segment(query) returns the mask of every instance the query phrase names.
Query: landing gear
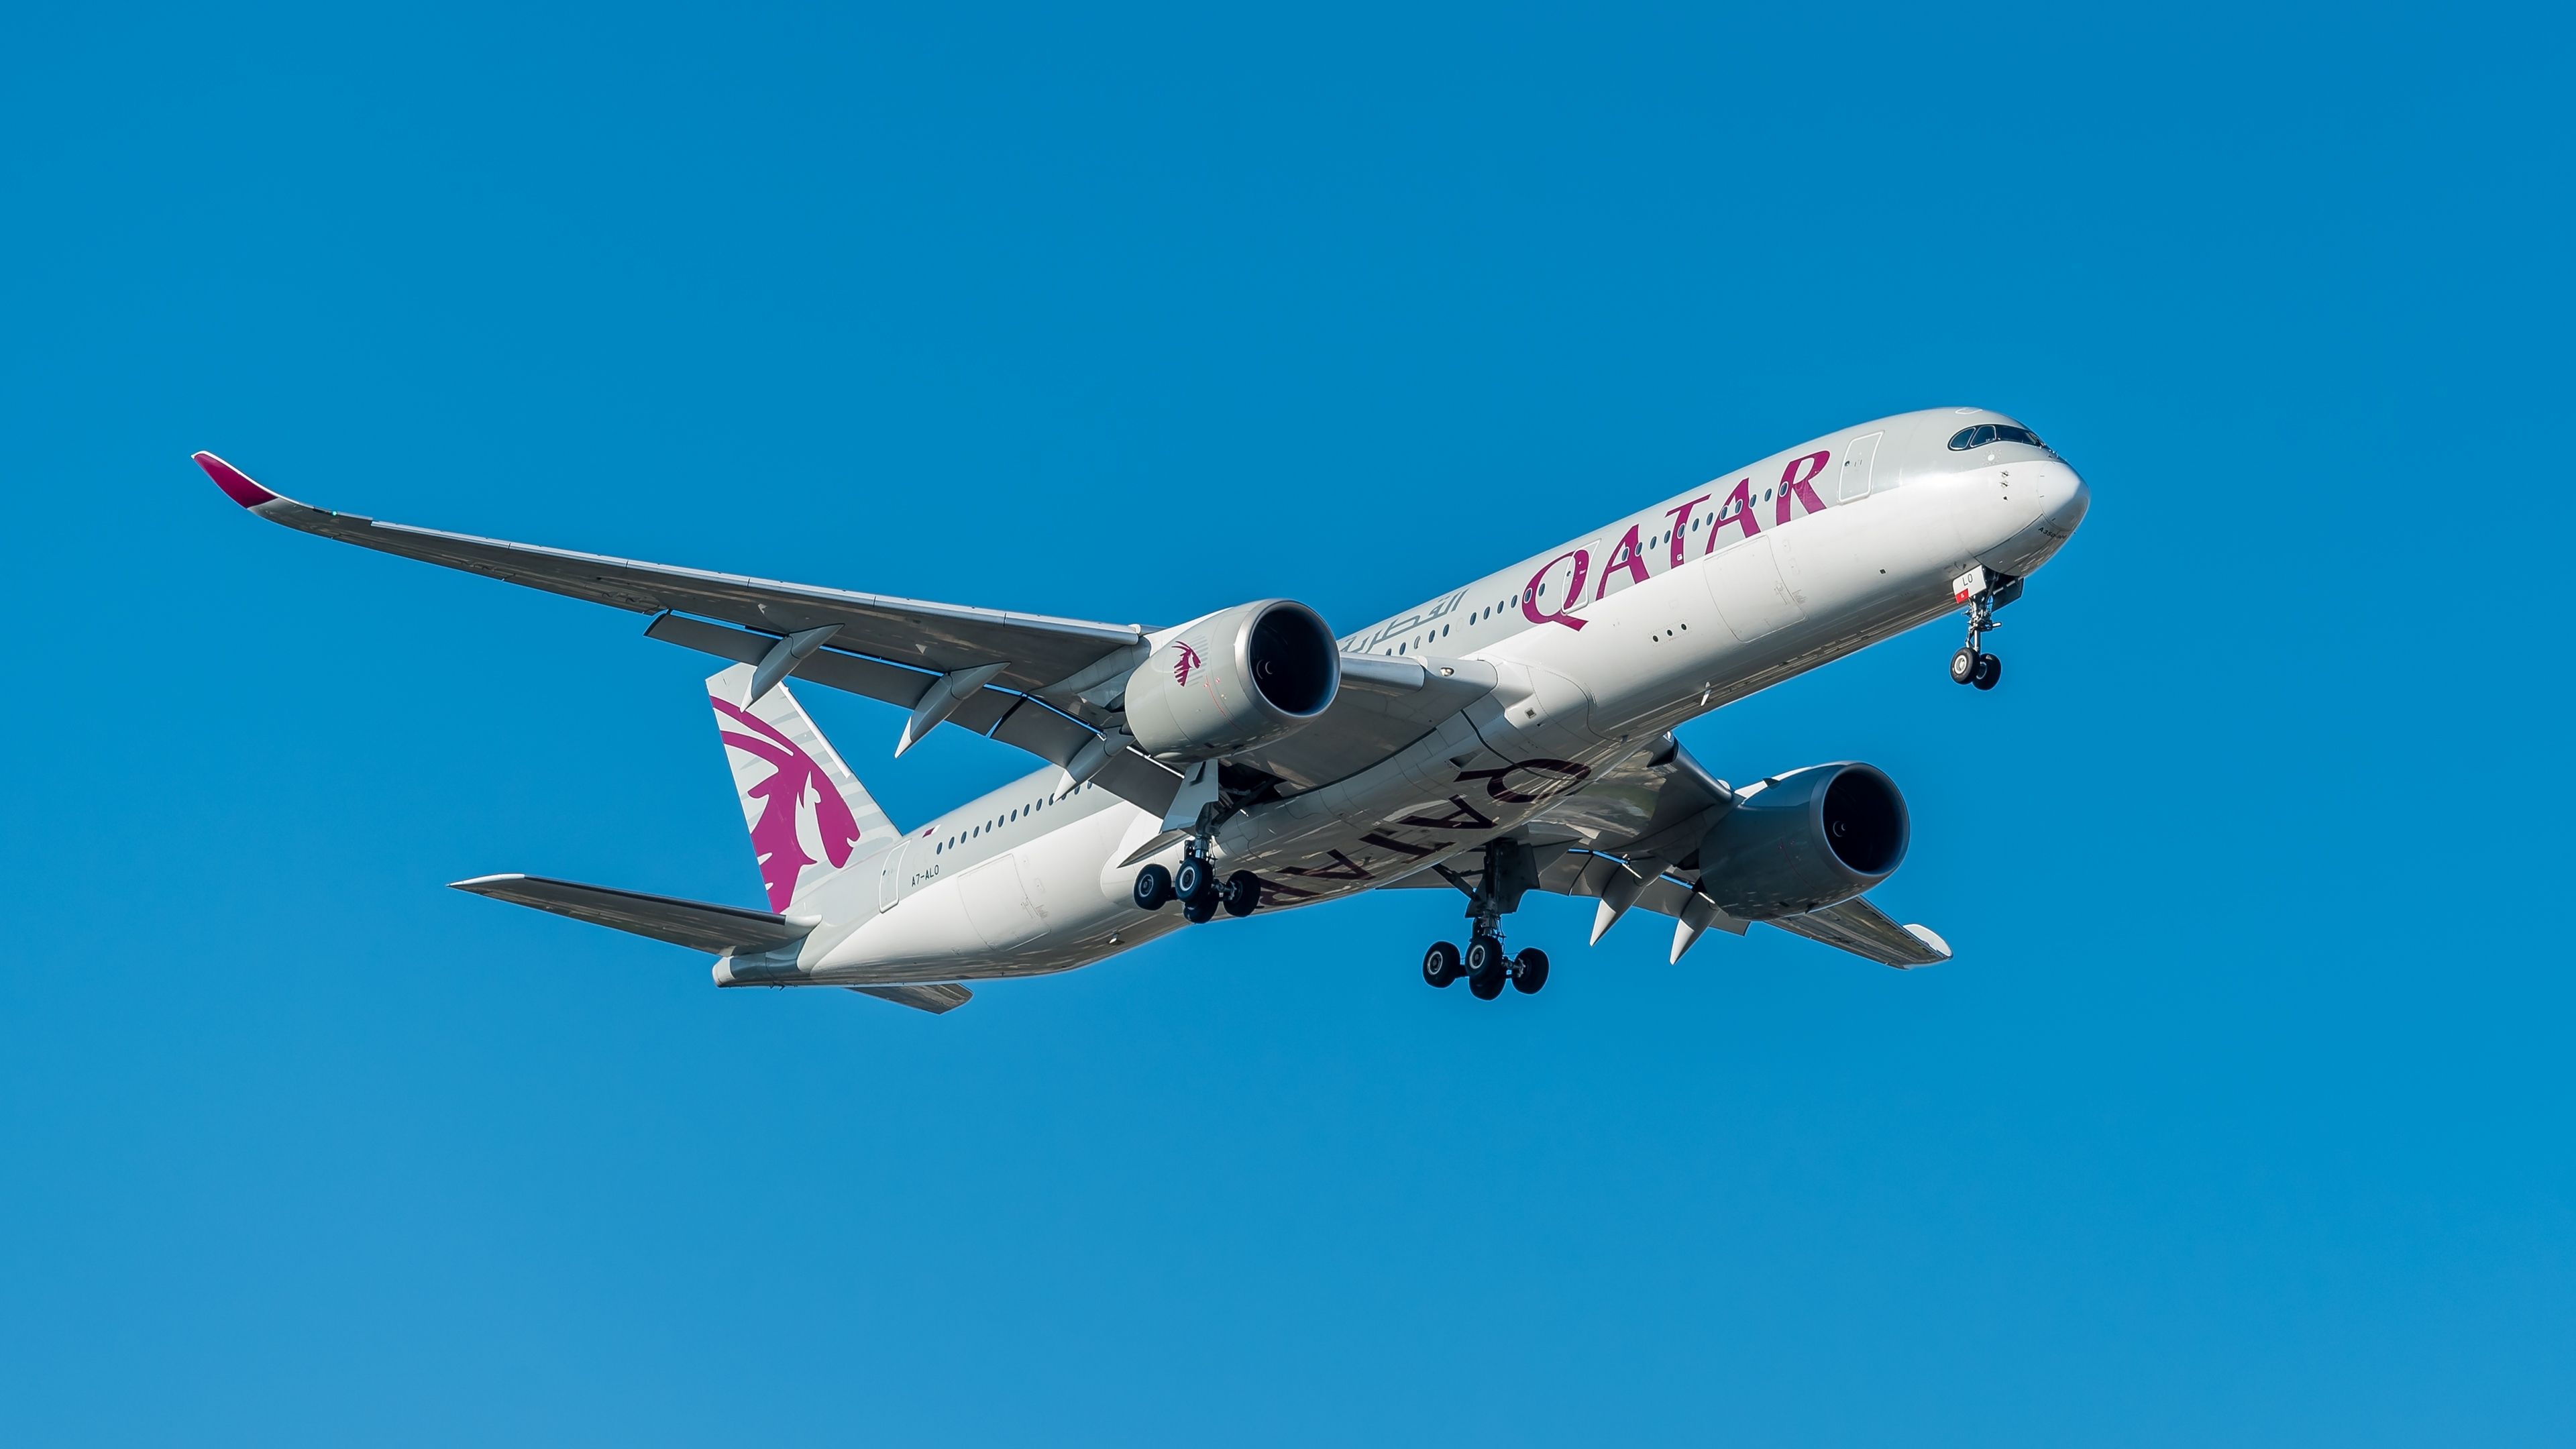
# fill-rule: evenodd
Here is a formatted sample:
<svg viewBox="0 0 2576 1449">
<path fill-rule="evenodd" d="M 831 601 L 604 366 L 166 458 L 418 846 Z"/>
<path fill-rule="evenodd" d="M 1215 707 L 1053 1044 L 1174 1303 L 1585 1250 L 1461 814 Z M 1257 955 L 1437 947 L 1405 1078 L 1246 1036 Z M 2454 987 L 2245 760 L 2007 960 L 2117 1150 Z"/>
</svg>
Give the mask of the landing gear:
<svg viewBox="0 0 2576 1449">
<path fill-rule="evenodd" d="M 1133 889 L 1133 900 L 1137 908 L 1148 911 L 1157 911 L 1177 897 L 1171 872 L 1159 864 L 1149 864 L 1139 871 Z"/>
<path fill-rule="evenodd" d="M 1219 910 L 1238 918 L 1250 915 L 1259 905 L 1262 883 L 1256 874 L 1238 870 L 1220 883 L 1209 854 L 1208 838 L 1214 824 L 1203 816 L 1201 831 L 1185 846 L 1185 853 L 1177 869 L 1169 870 L 1157 863 L 1140 868 L 1133 889 L 1133 903 L 1141 910 L 1156 911 L 1175 900 L 1182 902 L 1184 919 L 1194 924 L 1211 920 Z"/>
<path fill-rule="evenodd" d="M 1981 690 L 1992 690 L 2001 679 L 2002 665 L 1996 655 L 1982 650 L 1982 635 L 1998 627 L 1992 612 L 2020 596 L 2023 579 L 1991 574 L 1980 565 L 1953 581 L 1954 594 L 1969 603 L 1966 644 L 1950 658 L 1949 675 L 1954 684 L 1971 685 Z"/>
<path fill-rule="evenodd" d="M 1481 1000 L 1492 1000 L 1500 995 L 1509 972 L 1502 941 L 1498 936 L 1480 933 L 1472 938 L 1464 962 L 1471 993 Z"/>
<path fill-rule="evenodd" d="M 1237 918 L 1248 916 L 1257 908 L 1262 884 L 1258 877 L 1247 871 L 1239 871 L 1229 877 L 1219 891 L 1219 899 L 1226 913 Z"/>
<path fill-rule="evenodd" d="M 1537 949 L 1525 949 L 1516 956 L 1509 956 L 1499 929 L 1499 919 L 1516 908 L 1523 892 L 1536 886 L 1536 872 L 1527 846 L 1509 839 L 1493 841 L 1484 848 L 1484 868 L 1471 880 L 1444 865 L 1435 867 L 1446 880 L 1466 894 L 1473 933 L 1463 955 L 1449 942 L 1436 942 L 1424 956 L 1423 973 L 1426 983 L 1441 988 L 1464 976 L 1473 995 L 1483 1001 L 1497 998 L 1508 983 L 1525 994 L 1537 992 L 1547 981 L 1548 958 Z"/>
</svg>

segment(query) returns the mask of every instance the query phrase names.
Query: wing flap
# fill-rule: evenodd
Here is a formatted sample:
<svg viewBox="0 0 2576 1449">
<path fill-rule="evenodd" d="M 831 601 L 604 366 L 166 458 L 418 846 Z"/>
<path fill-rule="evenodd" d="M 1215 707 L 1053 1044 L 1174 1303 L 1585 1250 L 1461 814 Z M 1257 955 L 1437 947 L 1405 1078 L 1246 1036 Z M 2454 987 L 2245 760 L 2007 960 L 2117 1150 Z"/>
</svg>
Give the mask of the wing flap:
<svg viewBox="0 0 2576 1449">
<path fill-rule="evenodd" d="M 946 721 L 1025 750 L 1061 768 L 1097 737 L 1090 727 L 1019 691 L 987 686 L 961 701 Z M 937 674 L 836 649 L 827 644 L 797 663 L 789 676 L 907 708 L 915 706 L 939 678 Z M 646 627 L 648 637 L 742 663 L 757 663 L 776 642 L 775 637 L 678 614 L 663 614 Z M 1093 778 L 1105 789 L 1159 815 L 1178 791 L 1180 775 L 1129 747 Z"/>
<path fill-rule="evenodd" d="M 451 883 L 452 888 L 632 934 L 717 954 L 766 951 L 802 940 L 809 930 L 773 913 L 520 874 L 500 874 Z"/>
</svg>

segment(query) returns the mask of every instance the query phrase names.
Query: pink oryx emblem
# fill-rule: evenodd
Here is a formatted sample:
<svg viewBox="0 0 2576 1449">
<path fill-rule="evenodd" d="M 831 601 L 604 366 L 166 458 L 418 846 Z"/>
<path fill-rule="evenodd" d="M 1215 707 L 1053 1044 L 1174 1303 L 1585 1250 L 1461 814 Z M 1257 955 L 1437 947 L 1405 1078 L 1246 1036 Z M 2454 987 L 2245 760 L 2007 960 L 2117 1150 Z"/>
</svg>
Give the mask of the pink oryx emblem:
<svg viewBox="0 0 2576 1449">
<path fill-rule="evenodd" d="M 1193 672 L 1203 667 L 1203 661 L 1193 646 L 1184 641 L 1179 647 L 1180 651 L 1174 670 L 1176 683 L 1185 685 Z"/>
<path fill-rule="evenodd" d="M 761 812 L 749 830 L 772 911 L 784 911 L 792 901 L 801 871 L 815 860 L 806 851 L 805 819 L 810 810 L 813 840 L 835 868 L 846 864 L 861 833 L 850 806 L 820 766 L 782 732 L 745 710 L 710 695 L 710 702 L 720 714 L 756 734 L 747 735 L 719 726 L 722 743 L 772 764 L 772 774 L 743 793 L 762 802 Z"/>
</svg>

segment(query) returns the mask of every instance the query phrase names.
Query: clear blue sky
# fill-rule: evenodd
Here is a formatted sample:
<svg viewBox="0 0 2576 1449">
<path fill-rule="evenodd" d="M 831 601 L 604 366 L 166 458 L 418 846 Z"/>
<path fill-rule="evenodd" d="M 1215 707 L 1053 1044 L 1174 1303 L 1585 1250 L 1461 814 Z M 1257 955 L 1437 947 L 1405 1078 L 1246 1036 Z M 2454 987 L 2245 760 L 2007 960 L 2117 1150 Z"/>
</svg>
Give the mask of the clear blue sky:
<svg viewBox="0 0 2576 1449">
<path fill-rule="evenodd" d="M 1081 16 L 948 6 L 939 17 L 625 7 L 25 8 L 0 43 L 0 385 L 11 617 L 0 870 L 0 1437 L 14 1444 L 957 1443 L 2564 1444 L 2576 1436 L 2566 733 L 2568 29 L 2543 11 L 2032 7 L 1585 15 L 1354 8 Z M 1515 924 L 1558 960 L 1546 994 L 1482 1005 L 1415 975 L 1455 906 L 1417 891 L 1205 930 L 936 1019 L 837 993 L 717 993 L 698 957 L 444 891 L 445 880 L 515 869 L 751 904 L 758 881 L 688 656 L 618 614 L 305 539 L 243 518 L 186 461 L 212 447 L 285 492 L 381 518 L 901 594 L 1154 623 L 1277 592 L 1350 627 L 1743 460 L 1867 416 L 1953 402 L 2006 408 L 2059 446 L 2096 488 L 2086 529 L 2004 617 L 2001 691 L 1951 688 L 1945 622 L 1687 728 L 1721 775 L 1860 757 L 1892 771 L 1915 810 L 1914 855 L 1879 898 L 1946 933 L 1960 959 L 1909 977 L 1764 930 L 1668 965 L 1652 920 L 1582 949 L 1588 905 L 1538 901 Z M 952 730 L 896 763 L 894 710 L 809 689 L 813 707 L 900 822 L 1021 772 L 1025 758 Z"/>
</svg>

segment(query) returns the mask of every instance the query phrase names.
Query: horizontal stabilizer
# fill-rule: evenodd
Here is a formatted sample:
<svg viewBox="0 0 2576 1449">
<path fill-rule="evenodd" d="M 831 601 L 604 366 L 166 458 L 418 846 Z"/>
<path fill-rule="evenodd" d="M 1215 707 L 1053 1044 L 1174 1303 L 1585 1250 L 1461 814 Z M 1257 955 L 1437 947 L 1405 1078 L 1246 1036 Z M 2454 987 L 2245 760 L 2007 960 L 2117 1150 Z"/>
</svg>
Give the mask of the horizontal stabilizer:
<svg viewBox="0 0 2576 1449">
<path fill-rule="evenodd" d="M 971 991 L 962 985 L 950 983 L 903 985 L 847 988 L 855 992 L 934 1014 L 944 1013 L 965 1003 L 972 995 Z"/>
<path fill-rule="evenodd" d="M 1777 918 L 1767 924 L 1891 967 L 1904 969 L 1941 963 L 1951 959 L 1951 952 L 1942 938 L 1923 925 L 1899 925 L 1862 897 L 1801 915 Z"/>
<path fill-rule="evenodd" d="M 717 954 L 762 952 L 802 940 L 808 930 L 771 913 L 519 874 L 501 874 L 452 883 L 453 888 L 633 934 Z"/>
</svg>

